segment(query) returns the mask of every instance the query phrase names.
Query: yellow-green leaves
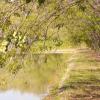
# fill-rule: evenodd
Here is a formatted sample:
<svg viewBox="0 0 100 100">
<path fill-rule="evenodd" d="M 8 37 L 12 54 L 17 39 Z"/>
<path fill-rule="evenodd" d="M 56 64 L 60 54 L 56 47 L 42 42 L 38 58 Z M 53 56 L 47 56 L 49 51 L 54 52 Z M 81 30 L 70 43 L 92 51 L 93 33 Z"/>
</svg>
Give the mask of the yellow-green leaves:
<svg viewBox="0 0 100 100">
<path fill-rule="evenodd" d="M 39 5 L 43 4 L 45 1 L 46 0 L 38 0 Z"/>
<path fill-rule="evenodd" d="M 44 0 L 37 0 L 38 4 L 40 5 L 44 3 L 46 1 Z M 27 3 L 29 3 L 33 0 L 24 0 L 26 4 Z"/>
<path fill-rule="evenodd" d="M 8 41 L 4 40 L 0 43 L 0 52 L 1 52 L 5 53 L 6 47 L 8 43 Z"/>
<path fill-rule="evenodd" d="M 26 36 L 21 33 L 19 33 L 15 31 L 13 34 L 13 41 L 16 46 L 21 47 L 23 46 L 26 40 Z"/>
<path fill-rule="evenodd" d="M 29 3 L 33 0 L 25 0 L 26 3 Z"/>
</svg>

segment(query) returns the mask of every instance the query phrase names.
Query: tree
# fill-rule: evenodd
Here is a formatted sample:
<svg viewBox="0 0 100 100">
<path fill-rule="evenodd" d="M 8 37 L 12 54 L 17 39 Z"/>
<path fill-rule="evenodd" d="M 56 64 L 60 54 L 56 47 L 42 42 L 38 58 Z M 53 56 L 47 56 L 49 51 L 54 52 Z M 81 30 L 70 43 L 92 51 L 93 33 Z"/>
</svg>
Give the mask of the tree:
<svg viewBox="0 0 100 100">
<path fill-rule="evenodd" d="M 48 47 L 51 48 L 52 46 L 49 47 L 48 42 L 50 41 L 56 46 L 60 46 L 62 43 L 62 41 L 66 42 L 65 41 L 64 37 L 67 38 L 67 41 L 70 41 L 71 43 L 78 44 L 76 43 L 80 44 L 83 42 L 84 42 L 90 47 L 94 49 L 98 49 L 100 42 L 99 44 L 100 39 L 99 38 L 100 28 L 98 24 L 99 20 L 99 7 L 98 9 L 99 2 L 91 0 L 67 0 L 69 1 L 61 0 L 54 0 L 50 1 L 46 0 L 36 0 L 38 1 L 31 0 L 20 0 L 17 4 L 15 3 L 6 4 L 5 11 L 3 13 L 2 11 L 0 12 L 4 14 L 2 15 L 1 13 L 1 27 L 5 33 L 8 33 L 5 36 L 6 38 L 9 37 L 9 33 L 13 38 L 10 38 L 11 43 L 14 39 L 13 34 L 16 32 L 16 34 L 18 38 L 21 32 L 21 35 L 27 37 L 25 41 L 27 42 L 20 42 L 23 43 L 22 45 L 30 46 L 30 48 L 34 46 L 34 43 L 35 42 L 36 45 L 36 41 L 42 42 L 43 43 L 42 48 L 38 45 L 40 49 L 44 49 L 43 48 L 47 49 Z M 17 39 L 14 45 L 17 45 L 16 48 L 19 48 L 19 39 Z M 8 8 L 7 10 L 6 8 L 7 6 Z M 35 37 L 39 37 L 37 38 L 36 39 Z M 65 32 L 65 33 L 63 32 L 64 30 Z M 63 39 L 63 40 L 60 39 L 64 38 Z M 98 42 L 95 41 L 98 40 Z M 35 41 L 34 40 L 34 38 L 35 38 Z"/>
</svg>

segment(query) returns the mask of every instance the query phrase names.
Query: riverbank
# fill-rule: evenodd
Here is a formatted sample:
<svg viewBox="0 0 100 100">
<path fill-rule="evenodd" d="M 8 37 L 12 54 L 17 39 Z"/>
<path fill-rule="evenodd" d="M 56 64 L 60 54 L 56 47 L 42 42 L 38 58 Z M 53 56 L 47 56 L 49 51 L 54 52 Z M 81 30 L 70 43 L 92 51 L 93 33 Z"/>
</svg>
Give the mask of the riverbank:
<svg viewBox="0 0 100 100">
<path fill-rule="evenodd" d="M 75 50 L 79 52 L 73 52 L 72 56 L 69 58 L 67 62 L 68 66 L 65 70 L 63 75 L 62 76 L 61 80 L 59 81 L 57 85 L 54 86 L 50 89 L 49 94 L 48 96 L 43 99 L 46 100 L 100 100 L 100 59 L 99 55 L 97 55 L 94 51 L 82 49 L 78 50 Z"/>
</svg>

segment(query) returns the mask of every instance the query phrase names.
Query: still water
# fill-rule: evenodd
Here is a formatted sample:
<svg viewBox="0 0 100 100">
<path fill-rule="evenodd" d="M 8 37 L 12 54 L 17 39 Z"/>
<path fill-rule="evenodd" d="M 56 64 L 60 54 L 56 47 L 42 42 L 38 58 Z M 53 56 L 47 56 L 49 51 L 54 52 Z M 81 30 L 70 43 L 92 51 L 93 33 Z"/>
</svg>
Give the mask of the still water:
<svg viewBox="0 0 100 100">
<path fill-rule="evenodd" d="M 37 95 L 30 93 L 22 93 L 19 91 L 10 90 L 5 92 L 0 92 L 0 100 L 41 100 L 42 98 L 42 96 Z"/>
<path fill-rule="evenodd" d="M 18 57 L 12 59 L 10 58 L 9 57 L 8 62 L 4 67 L 0 68 L 0 100 L 42 100 L 48 92 L 49 88 L 53 86 L 58 83 L 64 70 L 67 66 L 66 65 L 66 61 L 68 57 L 68 55 L 58 54 L 53 54 L 37 55 L 33 55 L 31 54 L 24 57 Z"/>
</svg>

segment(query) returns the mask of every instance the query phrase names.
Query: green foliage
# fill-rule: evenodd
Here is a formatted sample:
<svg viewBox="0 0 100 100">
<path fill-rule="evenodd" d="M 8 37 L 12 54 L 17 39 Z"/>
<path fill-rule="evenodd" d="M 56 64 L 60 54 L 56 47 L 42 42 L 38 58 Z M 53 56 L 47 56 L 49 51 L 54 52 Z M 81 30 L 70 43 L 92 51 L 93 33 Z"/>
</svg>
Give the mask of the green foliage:
<svg viewBox="0 0 100 100">
<path fill-rule="evenodd" d="M 46 0 L 38 0 L 39 5 L 43 4 L 45 1 Z"/>
<path fill-rule="evenodd" d="M 54 50 L 61 48 L 62 49 L 66 49 L 69 45 L 69 47 L 73 47 L 78 46 L 79 48 L 82 44 L 86 44 L 89 48 L 100 50 L 100 18 L 99 10 L 98 12 L 99 7 L 93 3 L 93 0 L 21 0 L 21 2 L 5 3 L 1 3 L 0 1 L 0 29 L 2 29 L 4 33 L 4 36 L 0 38 L 0 67 L 5 69 L 9 72 L 7 73 L 11 73 L 14 75 L 16 74 L 18 79 L 13 81 L 20 83 L 21 85 L 22 83 L 22 87 L 38 88 L 45 85 L 52 84 L 53 84 L 55 80 L 55 85 L 59 80 L 59 78 L 62 73 L 66 67 L 66 58 L 64 58 L 60 55 L 42 55 L 38 55 L 38 53 L 51 51 Z M 51 91 L 53 95 L 57 93 L 58 86 L 57 86 Z M 77 83 L 77 81 L 79 77 L 74 80 L 74 79 L 73 75 L 72 78 L 73 79 L 68 83 L 72 85 L 72 80 Z M 89 78 L 93 77 L 89 75 L 85 76 Z M 84 74 L 82 78 L 85 78 Z M 27 76 L 27 80 L 26 78 L 25 76 Z M 80 74 L 80 71 L 79 73 L 76 74 Z M 29 81 L 32 80 L 32 82 Z M 56 63 L 51 63 L 54 62 Z M 24 80 L 23 78 L 24 75 Z M 1 36 L 1 32 L 0 35 Z"/>
<path fill-rule="evenodd" d="M 29 3 L 33 0 L 25 0 L 27 4 L 28 3 Z"/>
<path fill-rule="evenodd" d="M 26 43 L 26 36 L 19 32 L 19 33 L 15 31 L 14 33 L 10 34 L 8 34 L 4 40 L 2 40 L 0 47 L 0 52 L 1 52 L 5 53 L 6 51 L 10 51 L 16 48 L 20 48 L 23 49 L 25 47 Z"/>
<path fill-rule="evenodd" d="M 4 67 L 4 66 L 6 59 L 5 55 L 0 53 L 0 68 Z"/>
<path fill-rule="evenodd" d="M 8 70 L 10 73 L 15 74 L 19 71 L 20 68 L 21 70 L 21 66 L 16 63 L 12 63 L 14 64 L 10 64 Z"/>
<path fill-rule="evenodd" d="M 40 5 L 44 3 L 46 1 L 44 0 L 37 0 L 38 4 Z M 26 3 L 29 3 L 33 0 L 25 0 Z"/>
<path fill-rule="evenodd" d="M 67 43 L 66 41 L 71 42 L 68 44 L 73 44 L 75 45 L 83 43 L 83 42 L 87 44 L 87 45 L 92 43 L 94 43 L 90 41 L 90 37 L 92 37 L 87 34 L 95 31 L 94 30 L 98 33 L 100 32 L 99 23 L 98 25 L 99 19 L 99 17 L 97 13 L 94 14 L 94 9 L 91 8 L 90 3 L 93 7 L 94 3 L 92 1 L 82 0 L 76 0 L 74 5 L 72 6 L 66 4 L 65 1 L 60 2 L 60 1 L 57 2 L 54 0 L 50 2 L 43 0 L 39 0 L 37 1 L 39 5 L 44 4 L 44 7 L 40 6 L 42 7 L 38 8 L 38 5 L 34 3 L 35 7 L 35 9 L 33 9 L 32 0 L 26 0 L 24 1 L 29 4 L 26 5 L 28 6 L 24 5 L 17 10 L 10 16 L 9 15 L 10 12 L 6 13 L 6 11 L 2 13 L 1 14 L 1 20 L 3 16 L 9 16 L 1 26 L 5 32 L 5 33 L 9 34 L 10 33 L 11 35 L 7 35 L 4 37 L 6 37 L 8 42 L 11 42 L 17 47 L 23 48 L 26 44 L 25 45 L 26 38 L 27 36 L 27 43 L 28 45 L 26 47 L 34 48 L 33 42 L 36 41 L 40 43 L 37 43 L 37 46 L 40 50 L 44 48 L 45 49 L 47 50 L 48 47 L 53 47 L 55 44 L 55 47 L 59 47 L 62 45 L 62 41 Z M 51 41 L 52 45 L 52 46 L 48 44 L 48 41 Z M 12 34 L 14 33 L 14 35 L 17 30 L 17 33 L 14 37 Z M 14 28 L 11 30 L 10 26 Z M 70 6 L 68 9 L 65 7 Z M 10 5 L 10 4 L 5 5 L 7 6 Z M 38 15 L 37 17 L 38 13 L 40 13 L 39 16 Z M 22 15 L 25 14 L 25 16 Z M 43 3 L 46 2 L 45 4 Z M 46 44 L 45 46 L 43 45 Z M 29 11 L 29 15 L 28 13 Z M 15 24 L 15 28 L 14 26 Z M 53 39 L 53 43 L 52 41 Z"/>
<path fill-rule="evenodd" d="M 62 48 L 67 48 L 67 45 L 74 46 L 79 46 L 84 43 L 89 47 L 95 49 L 93 48 L 97 49 L 100 48 L 100 29 L 99 22 L 100 20 L 98 10 L 97 11 L 98 6 L 94 10 L 90 5 L 94 6 L 94 3 L 90 0 L 89 1 L 85 0 L 76 0 L 74 4 L 71 4 L 64 0 L 60 1 L 55 0 L 49 1 L 43 0 L 39 0 L 35 1 L 33 6 L 32 0 L 21 0 L 24 2 L 19 2 L 13 5 L 14 6 L 10 5 L 13 3 L 1 3 L 0 6 L 0 27 L 4 32 L 4 37 L 1 39 L 0 44 L 0 52 L 7 54 L 10 52 L 10 57 L 14 56 L 16 57 L 18 52 L 20 51 L 19 55 L 20 54 L 24 54 L 22 53 L 26 52 L 26 55 L 29 51 L 32 52 L 37 52 L 46 51 Z M 15 65 L 12 64 L 11 66 L 15 66 L 9 70 L 15 70 L 19 65 L 15 64 Z M 1 56 L 1 63 L 4 61 Z M 39 5 L 41 6 L 39 8 L 38 4 Z M 97 42 L 95 41 L 98 40 Z"/>
<path fill-rule="evenodd" d="M 22 64 L 21 59 L 11 58 L 7 59 L 10 61 L 8 62 L 10 63 L 6 64 L 6 68 L 10 73 L 15 74 L 22 68 L 21 62 Z"/>
</svg>

